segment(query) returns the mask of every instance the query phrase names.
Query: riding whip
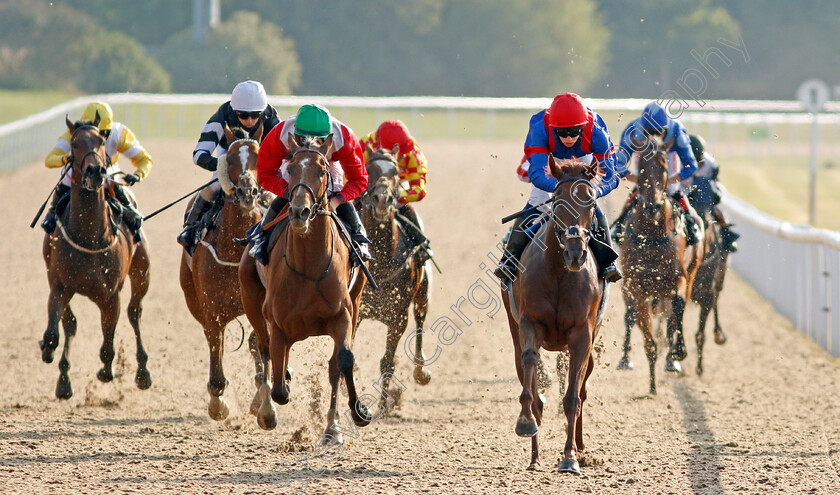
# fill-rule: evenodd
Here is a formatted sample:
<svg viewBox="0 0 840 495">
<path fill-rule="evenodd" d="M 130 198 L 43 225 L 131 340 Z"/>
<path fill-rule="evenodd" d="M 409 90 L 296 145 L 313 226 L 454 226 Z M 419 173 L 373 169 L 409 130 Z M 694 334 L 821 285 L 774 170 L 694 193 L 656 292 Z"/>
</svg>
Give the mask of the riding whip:
<svg viewBox="0 0 840 495">
<path fill-rule="evenodd" d="M 537 211 L 539 207 L 543 206 L 543 205 L 552 201 L 552 199 L 549 199 L 536 205 L 531 206 L 525 209 L 504 217 L 502 218 L 501 223 L 504 224 L 521 216 L 524 215 L 530 214 Z"/>
<path fill-rule="evenodd" d="M 66 174 L 67 169 L 66 164 L 62 170 L 61 176 L 55 186 L 53 187 L 48 196 L 37 212 L 35 216 L 30 225 L 30 228 L 34 228 L 43 212 L 49 202 L 51 198 L 54 193 Z"/>
<path fill-rule="evenodd" d="M 218 178 L 215 178 L 207 183 L 195 189 L 174 201 L 143 217 L 144 221 L 152 217 L 176 204 L 181 201 L 189 197 L 208 186 L 209 186 L 218 181 Z"/>
<path fill-rule="evenodd" d="M 362 260 L 360 254 L 357 250 L 349 234 L 335 212 L 331 211 L 329 213 L 337 224 L 340 235 L 345 238 L 348 242 L 350 249 L 360 262 L 360 267 L 366 277 L 370 283 L 374 290 L 378 289 L 378 285 L 368 268 Z"/>
</svg>

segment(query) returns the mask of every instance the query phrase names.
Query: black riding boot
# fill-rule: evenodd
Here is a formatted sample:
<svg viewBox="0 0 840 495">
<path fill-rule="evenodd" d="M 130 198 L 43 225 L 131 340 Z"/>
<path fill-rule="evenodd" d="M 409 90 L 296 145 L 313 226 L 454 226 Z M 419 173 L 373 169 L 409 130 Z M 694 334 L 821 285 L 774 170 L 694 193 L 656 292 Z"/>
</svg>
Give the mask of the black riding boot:
<svg viewBox="0 0 840 495">
<path fill-rule="evenodd" d="M 685 221 L 685 228 L 686 242 L 688 246 L 696 245 L 699 241 L 699 220 L 692 212 L 691 208 L 685 208 L 689 205 L 688 200 L 682 192 L 683 191 L 678 191 L 672 195 L 672 197 L 682 210 Z"/>
<path fill-rule="evenodd" d="M 368 247 L 369 241 L 363 226 L 353 203 L 346 202 L 339 205 L 335 210 L 339 217 L 349 225 L 350 229 L 350 234 L 351 240 L 357 244 L 359 254 L 363 262 L 371 260 L 371 255 Z"/>
<path fill-rule="evenodd" d="M 57 216 L 62 214 L 64 209 L 69 201 L 71 187 L 63 184 L 59 184 L 56 189 L 55 193 L 44 219 L 41 224 L 42 227 L 47 233 L 52 234 L 56 228 Z"/>
<path fill-rule="evenodd" d="M 611 237 L 607 229 L 608 223 L 605 215 L 598 204 L 596 203 L 595 217 L 591 231 L 592 235 L 589 242 L 589 246 L 592 251 L 598 266 L 599 276 L 608 282 L 616 282 L 622 279 L 622 275 L 616 263 L 618 255 L 612 247 Z"/>
<path fill-rule="evenodd" d="M 623 208 L 613 224 L 610 235 L 617 245 L 620 245 L 623 238 L 625 223 L 629 211 L 635 202 L 637 193 L 635 188 L 631 193 L 624 205 Z"/>
<path fill-rule="evenodd" d="M 525 231 L 521 228 L 525 220 L 522 216 L 514 220 L 514 223 L 510 230 L 506 245 L 505 250 L 499 265 L 493 273 L 502 280 L 510 279 L 514 279 L 518 270 L 519 260 L 526 247 L 531 239 Z"/>
<path fill-rule="evenodd" d="M 194 251 L 200 233 L 201 219 L 205 212 L 211 208 L 213 202 L 205 200 L 200 193 L 197 194 L 190 210 L 186 216 L 183 231 L 177 236 L 177 242 L 182 245 L 188 254 L 192 255 Z"/>
<path fill-rule="evenodd" d="M 424 261 L 433 257 L 433 253 L 429 245 L 430 241 L 420 227 L 420 223 L 415 210 L 408 204 L 401 206 L 398 210 L 398 214 L 396 218 L 404 228 L 412 249 L 416 246 L 420 247 L 419 251 Z"/>
<path fill-rule="evenodd" d="M 726 226 L 721 228 L 721 250 L 731 253 L 737 252 L 738 249 L 736 241 L 741 235 L 732 231 L 729 225 Z"/>
<path fill-rule="evenodd" d="M 248 254 L 264 265 L 268 266 L 269 260 L 269 253 L 268 248 L 270 233 L 265 230 L 265 226 L 275 219 L 278 213 L 285 207 L 288 202 L 284 197 L 278 196 L 273 200 L 266 213 L 256 227 L 256 229 L 253 233 L 253 245 Z"/>
<path fill-rule="evenodd" d="M 135 208 L 123 187 L 115 184 L 114 187 L 114 196 L 119 202 L 122 209 L 122 217 L 125 224 L 134 235 L 135 241 L 140 242 L 140 237 L 139 230 L 142 224 L 143 217 L 141 213 Z"/>
</svg>

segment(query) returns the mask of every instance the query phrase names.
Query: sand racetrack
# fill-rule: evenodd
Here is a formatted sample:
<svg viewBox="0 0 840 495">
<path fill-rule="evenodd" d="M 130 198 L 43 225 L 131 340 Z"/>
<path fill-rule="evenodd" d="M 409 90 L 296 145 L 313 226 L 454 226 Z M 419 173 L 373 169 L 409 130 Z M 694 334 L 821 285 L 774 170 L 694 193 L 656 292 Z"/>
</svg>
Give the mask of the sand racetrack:
<svg viewBox="0 0 840 495">
<path fill-rule="evenodd" d="M 178 281 L 179 246 L 173 241 L 181 226 L 183 203 L 148 221 L 145 228 L 151 241 L 152 283 L 141 324 L 154 386 L 145 392 L 134 387 L 135 340 L 124 313 L 117 328 L 116 381 L 105 385 L 96 380 L 102 339 L 97 308 L 80 296 L 72 301 L 80 327 L 70 355 L 75 396 L 66 402 L 54 398 L 58 359 L 50 365 L 41 362 L 38 342 L 46 327 L 47 283 L 41 253 L 42 232 L 27 225 L 59 174 L 36 163 L 0 177 L 2 247 L 0 251 L 0 359 L 5 371 L 0 374 L 0 493 L 278 493 L 468 493 L 840 493 L 840 386 L 838 361 L 806 340 L 731 272 L 720 308 L 729 343 L 721 347 L 707 339 L 704 377 L 694 375 L 697 309 L 690 305 L 685 321 L 689 353 L 685 376 L 666 376 L 658 363 L 658 397 L 647 396 L 647 373 L 640 332 L 633 335 L 635 372 L 616 372 L 623 332 L 623 307 L 619 290 L 613 290 L 608 318 L 599 338 L 603 349 L 590 382 L 590 397 L 583 410 L 587 454 L 580 478 L 554 471 L 565 440 L 565 417 L 557 415 L 559 396 L 556 384 L 551 388 L 541 434 L 543 469 L 528 473 L 530 442 L 513 434 L 520 392 L 506 319 L 500 305 L 481 310 L 465 302 L 462 308 L 471 321 L 452 345 L 440 347 L 440 357 L 430 368 L 434 378 L 425 388 L 413 382 L 407 359 L 400 350 L 396 376 L 407 386 L 397 413 L 363 429 L 333 458 L 307 457 L 306 451 L 324 430 L 328 396 L 326 361 L 332 344 L 323 337 L 294 346 L 290 363 L 296 371 L 290 404 L 278 408 L 279 426 L 273 431 L 261 431 L 247 409 L 253 393 L 253 366 L 246 346 L 233 353 L 242 333 L 235 323 L 228 327 L 225 367 L 230 384 L 225 395 L 232 408 L 228 420 L 216 423 L 207 416 L 208 351 L 201 328 L 188 313 Z M 492 281 L 480 266 L 504 231 L 498 219 L 524 204 L 527 188 L 513 177 L 513 166 L 522 154 L 519 142 L 424 142 L 430 166 L 429 194 L 419 207 L 444 274 L 435 276 L 428 324 L 447 314 L 477 279 Z M 190 164 L 193 141 L 143 140 L 156 162 L 149 178 L 134 189 L 146 214 L 209 179 L 209 174 Z M 379 323 L 363 322 L 356 338 L 357 382 L 366 392 L 377 379 L 386 331 Z M 432 336 L 425 343 L 430 356 L 436 347 Z M 123 291 L 123 309 L 128 301 L 128 287 Z"/>
</svg>

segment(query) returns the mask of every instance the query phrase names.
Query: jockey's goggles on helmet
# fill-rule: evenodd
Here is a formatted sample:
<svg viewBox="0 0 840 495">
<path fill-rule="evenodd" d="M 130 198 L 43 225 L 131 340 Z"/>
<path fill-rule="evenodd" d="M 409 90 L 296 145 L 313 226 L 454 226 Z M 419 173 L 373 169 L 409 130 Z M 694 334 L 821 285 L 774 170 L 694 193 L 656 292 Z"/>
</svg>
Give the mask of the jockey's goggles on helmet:
<svg viewBox="0 0 840 495">
<path fill-rule="evenodd" d="M 581 135 L 584 126 L 577 126 L 573 127 L 552 128 L 555 134 L 558 138 L 568 138 L 577 137 Z"/>
<path fill-rule="evenodd" d="M 237 117 L 244 120 L 247 119 L 258 119 L 262 115 L 263 111 L 235 111 Z"/>
</svg>

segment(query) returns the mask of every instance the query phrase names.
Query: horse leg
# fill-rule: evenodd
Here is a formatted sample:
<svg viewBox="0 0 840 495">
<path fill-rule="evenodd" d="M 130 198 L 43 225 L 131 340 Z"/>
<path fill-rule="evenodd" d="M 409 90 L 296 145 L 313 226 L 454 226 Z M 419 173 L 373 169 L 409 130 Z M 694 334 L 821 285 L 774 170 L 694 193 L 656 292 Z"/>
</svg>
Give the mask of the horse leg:
<svg viewBox="0 0 840 495">
<path fill-rule="evenodd" d="M 580 467 L 577 458 L 577 440 L 578 436 L 576 432 L 582 412 L 582 403 L 581 390 L 584 385 L 591 358 L 592 337 L 588 327 L 579 327 L 571 330 L 569 342 L 569 381 L 566 393 L 563 399 L 563 403 L 567 421 L 567 437 L 564 449 L 564 458 L 557 470 L 580 475 Z"/>
<path fill-rule="evenodd" d="M 59 334 L 58 325 L 71 298 L 72 294 L 67 291 L 60 282 L 54 282 L 51 287 L 48 299 L 48 324 L 42 339 L 38 344 L 42 352 L 42 360 L 46 363 L 51 363 L 54 358 L 54 352 L 58 345 L 59 341 Z"/>
<path fill-rule="evenodd" d="M 59 363 L 60 374 L 55 392 L 56 397 L 60 399 L 68 399 L 72 397 L 74 392 L 70 381 L 68 372 L 70 367 L 69 354 L 71 343 L 76 333 L 77 327 L 77 321 L 68 302 L 65 308 L 61 320 L 65 338 L 62 356 Z"/>
<path fill-rule="evenodd" d="M 345 312 L 344 314 L 338 316 L 333 322 L 332 334 L 335 340 L 335 352 L 337 356 L 337 365 L 343 376 L 344 376 L 349 398 L 349 406 L 354 423 L 359 427 L 367 426 L 371 420 L 371 414 L 367 406 L 360 402 L 358 398 L 353 377 L 353 368 L 355 361 L 352 351 L 352 324 L 351 315 Z"/>
<path fill-rule="evenodd" d="M 271 328 L 270 345 L 270 358 L 272 365 L 272 384 L 271 395 L 273 400 L 282 406 L 289 402 L 290 387 L 286 382 L 286 372 L 289 345 L 285 335 L 281 328 L 277 324 L 272 321 L 270 324 Z"/>
<path fill-rule="evenodd" d="M 531 409 L 536 421 L 537 427 L 541 426 L 542 417 L 545 404 L 545 400 L 544 395 L 538 392 L 538 379 L 534 379 L 532 385 L 532 395 L 536 400 L 532 401 Z M 531 443 L 532 451 L 531 462 L 526 470 L 535 470 L 540 467 L 539 446 L 539 434 L 537 433 L 531 437 Z"/>
<path fill-rule="evenodd" d="M 423 332 L 424 324 L 428 310 L 428 304 L 429 276 L 423 268 L 421 282 L 413 301 L 413 312 L 416 328 L 417 328 L 415 340 L 415 368 L 413 374 L 416 383 L 420 385 L 427 385 L 431 379 L 431 373 L 424 366 L 426 359 L 422 349 Z"/>
<path fill-rule="evenodd" d="M 725 344 L 727 340 L 727 337 L 719 323 L 717 296 L 713 306 L 714 328 L 714 340 L 716 344 L 721 345 Z"/>
<path fill-rule="evenodd" d="M 269 371 L 270 360 L 268 346 L 268 342 L 261 342 L 257 331 L 253 330 L 249 338 L 249 348 L 255 364 L 255 382 L 257 389 L 251 404 L 250 409 L 251 414 L 256 416 L 258 424 L 263 430 L 270 430 L 275 428 L 277 424 L 276 410 L 271 399 L 271 389 L 267 378 Z"/>
<path fill-rule="evenodd" d="M 119 293 L 115 293 L 112 297 L 98 304 L 101 315 L 101 324 L 103 335 L 103 341 L 100 351 L 100 358 L 104 367 L 97 372 L 97 378 L 101 381 L 106 383 L 113 380 L 113 371 L 112 366 L 115 355 L 114 344 L 114 337 L 116 325 L 119 319 L 120 303 Z"/>
<path fill-rule="evenodd" d="M 521 407 L 520 415 L 516 422 L 515 431 L 518 436 L 529 437 L 536 435 L 538 431 L 538 426 L 532 411 L 532 403 L 535 398 L 537 365 L 540 358 L 538 350 L 537 343 L 542 341 L 542 331 L 531 321 L 523 318 L 520 323 L 519 339 L 522 352 L 519 358 L 521 360 L 522 374 L 521 380 L 523 388 L 519 400 Z M 532 459 L 537 455 L 532 451 Z"/>
<path fill-rule="evenodd" d="M 705 329 L 711 308 L 710 306 L 703 304 L 700 309 L 699 324 L 695 338 L 697 346 L 697 350 L 698 354 L 696 372 L 698 376 L 703 374 L 703 367 L 702 363 L 703 357 L 703 350 L 705 342 Z"/>
<path fill-rule="evenodd" d="M 584 380 L 582 384 L 580 393 L 581 405 L 581 412 L 588 396 L 588 379 L 594 369 L 594 356 L 590 353 L 589 361 Z M 582 411 L 578 418 L 575 441 L 578 452 L 584 451 L 585 445 L 583 437 L 582 418 Z"/>
<path fill-rule="evenodd" d="M 630 357 L 632 328 L 636 323 L 638 319 L 638 312 L 636 309 L 632 298 L 625 295 L 625 300 L 626 308 L 624 321 L 625 323 L 625 337 L 623 347 L 623 355 L 617 366 L 617 369 L 622 370 L 634 370 L 634 365 Z"/>
<path fill-rule="evenodd" d="M 131 296 L 127 311 L 128 318 L 135 334 L 137 350 L 136 355 L 138 366 L 135 378 L 135 383 L 139 389 L 144 390 L 149 389 L 152 383 L 151 376 L 147 368 L 148 357 L 142 342 L 140 330 L 140 320 L 142 313 L 142 301 L 148 291 L 149 285 L 150 263 L 144 243 L 140 243 L 137 247 L 128 273 L 131 285 Z"/>
<path fill-rule="evenodd" d="M 560 351 L 557 356 L 556 366 L 558 381 L 559 392 L 558 396 L 562 396 L 565 392 L 567 383 L 567 378 L 569 371 L 569 356 L 568 351 Z M 562 401 L 559 401 L 558 406 L 558 415 L 564 414 Z"/>
<path fill-rule="evenodd" d="M 331 386 L 330 404 L 327 416 L 328 422 L 325 434 L 331 437 L 333 442 L 338 445 L 343 445 L 343 436 L 340 429 L 337 424 L 338 413 L 337 412 L 337 401 L 341 372 L 338 365 L 337 350 L 339 348 L 336 347 L 333 354 L 330 359 L 328 365 L 330 386 Z"/>
<path fill-rule="evenodd" d="M 205 337 L 207 341 L 210 354 L 209 377 L 207 385 L 207 389 L 210 396 L 210 401 L 208 407 L 208 413 L 211 418 L 217 421 L 225 419 L 229 413 L 229 409 L 225 400 L 221 397 L 228 383 L 223 370 L 224 338 L 225 327 L 217 319 L 210 317 L 205 317 L 206 326 L 204 328 Z"/>
<path fill-rule="evenodd" d="M 386 339 L 386 346 L 385 353 L 380 361 L 381 386 L 383 394 L 380 403 L 380 412 L 386 412 L 397 406 L 401 392 L 400 388 L 393 391 L 389 390 L 390 379 L 395 369 L 395 357 L 396 349 L 400 340 L 404 333 L 408 323 L 406 314 L 400 314 L 396 319 L 392 320 L 388 323 L 388 331 Z M 389 402 L 389 397 L 395 397 Z"/>
<path fill-rule="evenodd" d="M 652 310 L 649 302 L 637 303 L 636 310 L 638 317 L 638 323 L 643 335 L 645 343 L 645 350 L 649 365 L 650 375 L 650 394 L 656 395 L 655 365 L 657 354 L 657 347 L 652 328 Z"/>
<path fill-rule="evenodd" d="M 682 325 L 686 301 L 679 293 L 672 297 L 672 310 L 668 320 L 668 339 L 670 348 L 666 357 L 666 371 L 681 372 L 681 367 L 675 363 L 684 360 L 687 356 L 686 348 L 684 340 Z"/>
</svg>

